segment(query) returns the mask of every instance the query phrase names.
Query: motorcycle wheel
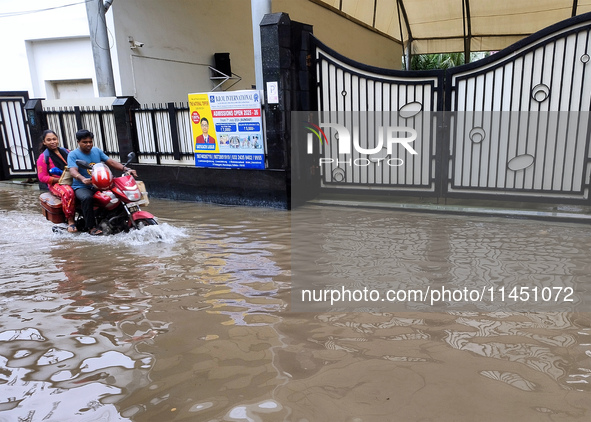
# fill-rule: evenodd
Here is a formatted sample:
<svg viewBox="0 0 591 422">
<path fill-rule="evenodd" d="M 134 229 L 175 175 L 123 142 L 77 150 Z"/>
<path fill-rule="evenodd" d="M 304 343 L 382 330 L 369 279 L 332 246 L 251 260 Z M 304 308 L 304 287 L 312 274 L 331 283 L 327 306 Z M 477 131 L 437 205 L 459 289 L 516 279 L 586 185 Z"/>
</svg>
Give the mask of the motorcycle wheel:
<svg viewBox="0 0 591 422">
<path fill-rule="evenodd" d="M 148 219 L 140 219 L 136 221 L 136 223 L 138 230 L 140 230 L 145 227 L 153 225 L 158 225 L 158 224 L 155 219 L 151 218 L 146 218 Z"/>
</svg>

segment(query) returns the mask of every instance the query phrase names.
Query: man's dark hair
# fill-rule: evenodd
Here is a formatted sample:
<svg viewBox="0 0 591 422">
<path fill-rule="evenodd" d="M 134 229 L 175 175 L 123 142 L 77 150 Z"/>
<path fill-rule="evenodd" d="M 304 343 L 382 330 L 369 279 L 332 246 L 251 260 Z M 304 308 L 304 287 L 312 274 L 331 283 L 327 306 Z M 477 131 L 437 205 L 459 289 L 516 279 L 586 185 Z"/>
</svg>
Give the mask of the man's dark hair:
<svg viewBox="0 0 591 422">
<path fill-rule="evenodd" d="M 94 139 L 94 134 L 91 132 L 85 129 L 82 129 L 76 132 L 76 138 L 78 142 L 79 142 L 83 139 L 89 138 Z"/>
<path fill-rule="evenodd" d="M 208 119 L 204 117 L 200 119 L 200 123 L 205 122 L 209 124 Z"/>
</svg>

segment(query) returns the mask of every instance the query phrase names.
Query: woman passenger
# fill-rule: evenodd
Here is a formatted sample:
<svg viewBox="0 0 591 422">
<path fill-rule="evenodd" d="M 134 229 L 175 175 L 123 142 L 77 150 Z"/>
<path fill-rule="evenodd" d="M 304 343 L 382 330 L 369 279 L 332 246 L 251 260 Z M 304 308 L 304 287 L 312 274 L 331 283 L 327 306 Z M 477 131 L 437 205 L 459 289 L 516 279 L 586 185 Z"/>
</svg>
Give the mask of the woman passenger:
<svg viewBox="0 0 591 422">
<path fill-rule="evenodd" d="M 68 232 L 72 233 L 77 232 L 74 218 L 75 214 L 75 195 L 71 186 L 58 184 L 60 176 L 57 174 L 61 172 L 51 169 L 58 169 L 63 172 L 67 164 L 67 159 L 69 151 L 64 148 L 58 148 L 59 142 L 56 132 L 50 130 L 45 130 L 42 135 L 42 144 L 40 150 L 40 155 L 37 161 L 37 168 L 38 178 L 40 182 L 47 184 L 50 192 L 60 198 L 62 203 L 62 208 L 68 223 Z"/>
</svg>

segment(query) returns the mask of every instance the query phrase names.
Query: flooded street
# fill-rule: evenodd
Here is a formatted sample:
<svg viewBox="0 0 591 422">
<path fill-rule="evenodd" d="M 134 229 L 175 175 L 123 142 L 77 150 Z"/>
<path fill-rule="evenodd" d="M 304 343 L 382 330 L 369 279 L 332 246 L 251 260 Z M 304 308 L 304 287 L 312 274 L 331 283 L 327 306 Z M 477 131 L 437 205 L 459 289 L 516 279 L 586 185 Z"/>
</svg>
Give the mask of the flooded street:
<svg viewBox="0 0 591 422">
<path fill-rule="evenodd" d="M 591 420 L 591 312 L 529 312 L 451 310 L 439 311 L 414 307 L 402 312 L 295 312 L 291 310 L 291 215 L 289 211 L 168 201 L 153 199 L 147 209 L 159 218 L 159 225 L 136 232 L 105 237 L 53 233 L 38 204 L 38 191 L 2 185 L 0 191 L 0 421 L 155 421 L 565 421 Z M 591 229 L 590 225 L 479 217 L 448 216 L 372 210 L 399 221 L 406 231 L 395 241 L 401 267 L 416 259 L 425 281 L 441 281 L 442 267 L 452 282 L 466 274 L 492 278 L 503 277 L 492 263 L 525 254 L 503 268 L 508 272 L 526 271 L 547 275 L 547 279 L 582 286 L 591 291 Z M 425 225 L 453 234 L 453 250 L 438 247 L 442 237 L 438 230 L 424 230 Z M 475 254 L 486 264 L 475 269 L 471 260 Z M 365 210 L 356 209 L 358 222 Z M 476 242 L 477 235 L 491 240 Z M 502 240 L 514 235 L 517 241 Z"/>
</svg>

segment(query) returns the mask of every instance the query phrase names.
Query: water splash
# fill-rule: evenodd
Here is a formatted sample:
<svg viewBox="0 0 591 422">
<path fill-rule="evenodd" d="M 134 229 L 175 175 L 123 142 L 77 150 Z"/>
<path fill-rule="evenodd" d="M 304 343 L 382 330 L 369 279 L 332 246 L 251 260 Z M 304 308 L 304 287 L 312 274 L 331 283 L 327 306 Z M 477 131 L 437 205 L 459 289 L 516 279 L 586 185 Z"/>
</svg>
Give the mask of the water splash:
<svg viewBox="0 0 591 422">
<path fill-rule="evenodd" d="M 52 234 L 52 240 L 60 242 L 66 241 L 99 244 L 109 244 L 119 246 L 138 246 L 159 243 L 173 244 L 181 238 L 188 237 L 185 229 L 176 227 L 166 223 L 159 225 L 146 227 L 140 230 L 131 230 L 127 233 L 119 233 L 114 235 L 104 236 L 92 236 L 87 233 L 80 233 L 72 234 L 65 231 L 59 231 Z"/>
<path fill-rule="evenodd" d="M 119 246 L 135 246 L 159 243 L 173 244 L 181 238 L 188 237 L 185 229 L 173 226 L 167 223 L 145 227 L 140 230 L 132 230 L 127 233 L 121 233 L 110 236 L 92 236 L 87 233 L 79 233 L 73 234 L 60 230 L 54 233 L 52 229 L 54 225 L 40 216 L 14 211 L 8 212 L 0 212 L 0 247 L 32 242 L 36 243 L 45 242 L 50 246 L 62 246 L 64 241 L 103 244 L 111 244 Z M 65 224 L 56 225 L 65 228 Z"/>
<path fill-rule="evenodd" d="M 28 243 L 32 242 L 36 243 L 44 241 L 50 241 L 53 236 L 51 228 L 51 223 L 46 220 L 40 215 L 33 215 L 16 211 L 0 211 L 0 246 L 9 246 L 14 243 Z"/>
</svg>

